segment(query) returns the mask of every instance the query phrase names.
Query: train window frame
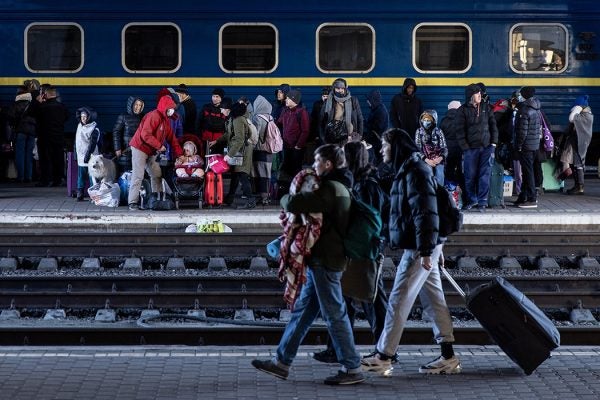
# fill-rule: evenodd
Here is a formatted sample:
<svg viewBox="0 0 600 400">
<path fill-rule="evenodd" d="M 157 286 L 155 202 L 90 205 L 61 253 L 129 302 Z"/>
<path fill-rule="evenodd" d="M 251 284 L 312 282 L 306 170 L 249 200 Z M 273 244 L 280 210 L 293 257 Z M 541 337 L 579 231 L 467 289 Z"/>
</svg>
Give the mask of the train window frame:
<svg viewBox="0 0 600 400">
<path fill-rule="evenodd" d="M 519 75 L 532 74 L 554 75 L 561 74 L 567 71 L 569 64 L 569 31 L 564 24 L 555 22 L 547 22 L 531 23 L 523 22 L 521 23 L 517 23 L 511 26 L 508 33 L 508 64 L 510 68 L 514 73 Z M 562 69 L 553 71 L 551 70 L 543 71 L 545 70 L 518 70 L 513 65 L 513 34 L 514 30 L 522 26 L 537 26 L 556 27 L 561 28 L 564 32 L 564 60 Z"/>
<path fill-rule="evenodd" d="M 178 71 L 182 65 L 183 52 L 182 41 L 183 40 L 181 28 L 177 24 L 170 22 L 130 22 L 123 26 L 121 33 L 121 60 L 122 68 L 127 72 L 133 74 L 171 74 Z M 126 54 L 126 48 L 125 37 L 127 29 L 132 26 L 170 26 L 175 28 L 178 35 L 178 44 L 177 48 L 178 52 L 178 58 L 176 67 L 169 70 L 133 70 L 127 67 L 125 60 Z"/>
<path fill-rule="evenodd" d="M 77 73 L 81 71 L 85 64 L 85 32 L 82 26 L 75 22 L 32 22 L 25 27 L 24 34 L 24 65 L 27 70 L 32 73 L 45 73 L 49 74 L 70 73 Z M 79 67 L 73 70 L 51 70 L 41 69 L 39 70 L 31 68 L 28 62 L 29 45 L 28 44 L 28 34 L 31 28 L 37 26 L 72 26 L 78 28 L 80 32 L 81 40 L 80 46 L 81 52 L 80 63 Z"/>
<path fill-rule="evenodd" d="M 472 68 L 473 62 L 473 33 L 471 28 L 468 24 L 461 22 L 423 22 L 418 24 L 413 28 L 412 35 L 412 60 L 413 68 L 418 72 L 424 74 L 465 74 Z M 416 62 L 417 52 L 416 39 L 417 41 L 417 30 L 424 26 L 434 26 L 436 27 L 453 26 L 465 28 L 468 34 L 468 61 L 466 67 L 461 70 L 424 70 L 418 67 Z"/>
<path fill-rule="evenodd" d="M 376 31 L 371 24 L 363 22 L 326 22 L 321 24 L 316 28 L 315 35 L 315 63 L 316 67 L 321 73 L 335 75 L 347 73 L 348 74 L 366 74 L 372 72 L 376 65 Z M 328 70 L 324 69 L 320 66 L 319 47 L 319 31 L 326 26 L 358 26 L 370 28 L 372 35 L 372 47 L 371 56 L 372 60 L 370 68 L 363 70 L 348 70 L 344 69 L 334 70 Z"/>
<path fill-rule="evenodd" d="M 268 74 L 277 70 L 279 63 L 279 30 L 274 24 L 267 22 L 231 22 L 223 24 L 219 29 L 218 40 L 218 60 L 219 66 L 223 72 L 230 74 Z M 266 26 L 273 29 L 275 41 L 274 46 L 274 63 L 272 68 L 268 70 L 231 70 L 226 68 L 223 64 L 223 31 L 227 28 L 233 26 Z"/>
</svg>

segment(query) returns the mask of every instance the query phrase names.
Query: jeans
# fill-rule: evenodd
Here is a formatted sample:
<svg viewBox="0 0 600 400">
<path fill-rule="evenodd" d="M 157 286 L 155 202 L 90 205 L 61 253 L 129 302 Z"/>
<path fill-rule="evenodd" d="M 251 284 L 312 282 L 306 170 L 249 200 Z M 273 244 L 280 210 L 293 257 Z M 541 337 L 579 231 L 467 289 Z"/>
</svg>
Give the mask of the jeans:
<svg viewBox="0 0 600 400">
<path fill-rule="evenodd" d="M 439 164 L 434 167 L 432 167 L 433 169 L 433 173 L 436 179 L 436 180 L 440 186 L 444 186 L 444 179 L 445 181 L 444 170 L 445 166 L 443 164 Z"/>
<path fill-rule="evenodd" d="M 23 134 L 24 133 L 17 133 L 15 145 L 15 161 L 17 172 L 17 181 L 32 180 L 33 154 L 33 150 L 35 143 L 35 137 Z"/>
<path fill-rule="evenodd" d="M 333 343 L 337 358 L 347 372 L 356 373 L 360 371 L 360 356 L 356 350 L 345 303 L 343 299 L 340 281 L 342 276 L 342 272 L 329 271 L 324 268 L 318 267 L 314 268 L 307 268 L 307 281 L 302 288 L 299 297 L 296 301 L 292 312 L 290 321 L 286 327 L 277 349 L 277 361 L 287 366 L 291 365 L 299 347 L 316 317 L 320 311 L 327 325 L 328 331 Z"/>
<path fill-rule="evenodd" d="M 495 147 L 490 145 L 489 147 L 470 149 L 464 151 L 463 169 L 465 178 L 465 187 L 467 194 L 467 200 L 468 204 L 477 204 L 480 206 L 487 206 L 490 186 L 490 181 L 491 167 L 493 163 L 493 158 L 495 151 Z"/>
<path fill-rule="evenodd" d="M 404 250 L 402 257 L 397 270 L 393 288 L 390 294 L 388 311 L 385 322 L 385 326 L 376 348 L 380 352 L 391 357 L 395 354 L 407 320 L 417 296 L 420 298 L 426 314 L 433 316 L 433 327 L 435 339 L 438 344 L 444 342 L 454 342 L 452 323 L 451 317 L 444 296 L 438 264 L 443 245 L 439 244 L 435 248 L 431 256 L 432 262 L 432 268 L 428 271 L 421 266 L 419 252 L 415 250 Z"/>
<path fill-rule="evenodd" d="M 89 186 L 93 186 L 92 185 L 87 166 L 78 166 L 78 168 L 77 189 L 82 191 L 84 190 L 86 181 L 88 182 Z"/>
</svg>

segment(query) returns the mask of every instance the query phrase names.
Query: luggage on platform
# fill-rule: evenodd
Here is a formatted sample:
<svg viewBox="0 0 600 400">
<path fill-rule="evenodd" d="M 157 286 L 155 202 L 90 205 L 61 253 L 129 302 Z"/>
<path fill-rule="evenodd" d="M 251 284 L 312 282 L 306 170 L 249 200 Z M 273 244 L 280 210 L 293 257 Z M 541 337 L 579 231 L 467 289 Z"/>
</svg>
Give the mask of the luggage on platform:
<svg viewBox="0 0 600 400">
<path fill-rule="evenodd" d="M 502 164 L 494 159 L 493 164 L 491 168 L 490 179 L 490 186 L 488 198 L 488 206 L 493 207 L 499 206 L 505 209 L 504 196 L 504 168 Z"/>
<path fill-rule="evenodd" d="M 223 181 L 222 174 L 217 174 L 212 171 L 207 171 L 205 174 L 204 202 L 204 206 L 221 206 L 223 203 L 224 194 L 223 193 Z"/>
<path fill-rule="evenodd" d="M 497 277 L 489 283 L 481 285 L 467 295 L 463 291 L 446 270 L 443 266 L 441 270 L 446 278 L 465 300 L 468 309 L 502 350 L 529 375 L 544 361 L 551 356 L 551 351 L 560 345 L 560 334 L 550 319 L 531 301 L 521 292 L 501 277 Z"/>
<path fill-rule="evenodd" d="M 552 159 L 548 159 L 542 162 L 541 164 L 543 176 L 543 181 L 542 186 L 545 191 L 553 192 L 551 191 L 562 192 L 564 189 L 564 180 L 558 180 L 556 173 L 556 161 Z"/>
</svg>

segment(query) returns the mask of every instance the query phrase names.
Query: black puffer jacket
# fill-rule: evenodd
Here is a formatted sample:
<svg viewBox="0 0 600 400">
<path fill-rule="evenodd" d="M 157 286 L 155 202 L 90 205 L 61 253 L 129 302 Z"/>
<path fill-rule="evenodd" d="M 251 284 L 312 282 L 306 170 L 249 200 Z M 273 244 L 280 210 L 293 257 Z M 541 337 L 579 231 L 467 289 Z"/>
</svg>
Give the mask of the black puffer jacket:
<svg viewBox="0 0 600 400">
<path fill-rule="evenodd" d="M 423 106 L 421 101 L 416 95 L 417 89 L 417 85 L 415 80 L 411 78 L 406 78 L 403 84 L 402 92 L 396 95 L 392 98 L 390 110 L 390 121 L 392 126 L 396 128 L 400 128 L 406 131 L 411 135 L 415 134 L 416 130 L 419 126 L 419 117 L 423 111 Z M 406 90 L 410 85 L 414 86 L 414 92 L 410 95 L 407 94 Z"/>
<path fill-rule="evenodd" d="M 33 116 L 33 111 L 34 103 L 27 100 L 18 100 L 9 106 L 7 113 L 8 123 L 13 129 L 13 134 L 20 133 L 30 136 L 36 136 L 36 121 Z"/>
<path fill-rule="evenodd" d="M 540 146 L 541 123 L 540 102 L 536 97 L 531 97 L 518 105 L 518 110 L 515 123 L 516 133 L 516 144 L 517 150 L 532 151 L 537 151 Z"/>
<path fill-rule="evenodd" d="M 402 163 L 395 177 L 390 196 L 389 243 L 391 249 L 397 248 L 418 250 L 422 256 L 430 256 L 438 241 L 439 221 L 437 207 L 436 184 L 431 167 L 422 160 L 414 143 L 407 133 L 399 130 L 392 144 L 392 165 Z"/>
<path fill-rule="evenodd" d="M 461 128 L 457 123 L 458 109 L 449 109 L 442 120 L 440 126 L 444 134 L 448 148 L 460 147 L 457 140 L 458 132 Z"/>
<path fill-rule="evenodd" d="M 138 114 L 134 114 L 133 109 L 133 105 L 137 99 L 143 102 L 141 98 L 133 96 L 128 97 L 126 108 L 127 112 L 119 115 L 113 129 L 113 143 L 115 151 L 119 150 L 123 151 L 128 148 L 128 144 L 133 137 L 140 123 L 143 116 L 143 110 Z M 127 169 L 131 169 L 131 152 L 130 151 L 123 153 L 116 161 L 121 165 Z"/>
<path fill-rule="evenodd" d="M 479 90 L 479 86 L 472 84 L 465 89 L 466 102 L 459 108 L 456 122 L 459 129 L 457 131 L 457 139 L 462 150 L 481 148 L 498 143 L 498 130 L 496 124 L 495 118 L 489 105 L 483 101 L 477 106 L 471 105 L 471 96 Z"/>
</svg>

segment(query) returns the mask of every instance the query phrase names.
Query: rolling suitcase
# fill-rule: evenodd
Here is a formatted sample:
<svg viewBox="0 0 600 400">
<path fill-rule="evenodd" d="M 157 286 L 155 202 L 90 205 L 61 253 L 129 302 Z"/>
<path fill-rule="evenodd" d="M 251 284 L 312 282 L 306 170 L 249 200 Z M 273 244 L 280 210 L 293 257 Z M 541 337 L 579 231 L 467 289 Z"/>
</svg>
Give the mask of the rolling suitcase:
<svg viewBox="0 0 600 400">
<path fill-rule="evenodd" d="M 560 334 L 550 319 L 532 302 L 522 293 L 512 285 L 501 277 L 497 277 L 489 283 L 481 285 L 467 296 L 464 292 L 444 268 L 440 268 L 446 278 L 465 300 L 468 309 L 502 350 L 529 375 L 544 361 L 551 356 L 551 351 L 560 345 Z"/>
<path fill-rule="evenodd" d="M 221 206 L 223 203 L 223 183 L 222 174 L 217 174 L 212 171 L 207 171 L 205 175 L 204 201 L 204 205 L 209 206 Z"/>
<path fill-rule="evenodd" d="M 494 159 L 494 162 L 491 168 L 490 179 L 490 186 L 488 198 L 488 206 L 493 207 L 499 206 L 505 209 L 504 196 L 504 168 L 502 164 Z"/>
<path fill-rule="evenodd" d="M 67 152 L 67 196 L 75 198 L 77 195 L 78 166 L 76 157 L 75 152 Z M 89 182 L 91 178 L 87 178 L 89 179 L 84 183 L 84 194 L 86 194 L 89 186 Z"/>
</svg>

